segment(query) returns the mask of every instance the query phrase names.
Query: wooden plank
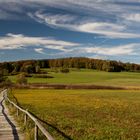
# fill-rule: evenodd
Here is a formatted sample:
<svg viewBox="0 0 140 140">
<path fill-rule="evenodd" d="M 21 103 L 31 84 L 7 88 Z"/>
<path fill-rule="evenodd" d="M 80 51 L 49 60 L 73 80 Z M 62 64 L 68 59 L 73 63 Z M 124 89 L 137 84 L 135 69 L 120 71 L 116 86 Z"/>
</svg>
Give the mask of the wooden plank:
<svg viewBox="0 0 140 140">
<path fill-rule="evenodd" d="M 0 140 L 24 140 L 24 136 L 23 133 L 21 133 L 20 129 L 14 119 L 9 113 L 9 112 L 4 103 L 2 94 L 0 94 Z"/>
</svg>

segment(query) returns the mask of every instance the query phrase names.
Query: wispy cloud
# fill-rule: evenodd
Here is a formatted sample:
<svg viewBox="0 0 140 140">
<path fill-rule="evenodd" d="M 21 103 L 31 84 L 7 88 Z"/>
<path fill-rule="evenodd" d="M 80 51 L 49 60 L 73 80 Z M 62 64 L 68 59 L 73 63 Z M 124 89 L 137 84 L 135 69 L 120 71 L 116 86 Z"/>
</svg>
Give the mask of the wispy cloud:
<svg viewBox="0 0 140 140">
<path fill-rule="evenodd" d="M 124 45 L 109 47 L 104 46 L 106 45 L 99 46 L 89 45 L 84 46 L 81 44 L 70 42 L 65 41 L 57 40 L 51 38 L 41 37 L 33 37 L 25 36 L 21 34 L 13 34 L 9 33 L 4 37 L 0 37 L 0 50 L 6 50 L 21 49 L 27 47 L 35 47 L 34 50 L 36 52 L 41 54 L 45 54 L 44 51 L 46 48 L 49 49 L 59 50 L 63 52 L 65 54 L 74 53 L 72 52 L 77 52 L 77 56 L 78 54 L 79 56 L 78 52 L 81 53 L 90 54 L 109 55 L 113 56 L 126 55 L 135 55 L 139 54 L 139 50 L 138 49 L 140 45 L 140 43 L 132 43 Z"/>
<path fill-rule="evenodd" d="M 108 46 L 104 45 L 100 46 L 95 46 L 91 44 L 87 44 L 86 47 L 82 45 L 77 47 L 69 48 L 67 48 L 67 51 L 61 52 L 56 54 L 56 55 L 65 56 L 91 56 L 95 57 L 98 56 L 98 57 L 107 59 L 108 58 L 111 56 L 111 57 L 115 57 L 114 56 L 119 58 L 120 56 L 122 57 L 139 56 L 140 50 L 139 45 L 140 47 L 140 43 L 128 43 L 130 44 L 120 45 Z"/>
<path fill-rule="evenodd" d="M 99 35 L 111 38 L 140 38 L 140 34 L 136 33 L 138 29 L 136 28 L 135 23 L 132 22 L 134 21 L 139 22 L 140 16 L 140 10 L 138 5 L 140 5 L 139 1 L 137 0 L 128 0 L 125 2 L 122 0 L 117 1 L 113 0 L 95 0 L 97 1 L 89 0 L 81 0 L 77 1 L 73 0 L 38 0 L 40 1 L 34 0 L 24 0 L 20 1 L 18 0 L 6 1 L 2 0 L 1 2 L 0 0 L 0 19 L 19 19 L 17 18 L 25 19 L 18 16 L 19 13 L 23 13 L 24 16 L 27 15 L 39 22 L 44 23 L 50 26 L 54 26 L 60 28 L 66 28 L 64 29 L 75 31 L 88 33 L 95 34 L 99 34 Z M 54 12 L 47 11 L 47 7 L 55 8 L 63 10 L 67 10 L 68 13 L 66 13 L 58 12 L 58 14 L 54 14 Z M 128 20 L 132 23 L 131 24 L 126 26 L 125 24 Z M 39 12 L 43 10 L 41 9 L 45 9 L 45 12 Z M 36 12 L 34 14 L 34 11 L 38 11 Z M 80 13 L 80 17 L 78 13 Z M 26 8 L 26 10 L 23 9 Z"/>
<path fill-rule="evenodd" d="M 35 48 L 35 50 L 34 48 L 35 52 L 42 54 L 44 54 L 44 49 L 42 48 Z"/>
<path fill-rule="evenodd" d="M 13 0 L 8 1 L 10 0 L 1 0 L 0 3 L 0 20 L 21 20 L 25 19 L 23 17 L 25 16 L 24 12 L 25 14 L 24 8 L 23 8 L 25 4 L 20 2 L 21 1 Z M 21 19 L 21 15 L 22 13 L 22 17 Z"/>
<path fill-rule="evenodd" d="M 132 14 L 125 14 L 123 17 L 127 20 L 135 22 L 140 22 L 140 13 L 134 13 Z"/>
<path fill-rule="evenodd" d="M 113 56 L 117 55 L 115 56 L 124 55 L 137 55 L 140 53 L 136 51 L 138 51 L 138 47 L 140 46 L 139 42 L 138 44 L 134 43 L 133 44 L 121 45 L 120 46 L 106 47 L 104 45 L 103 49 L 102 47 L 89 47 L 85 48 L 85 51 L 88 53 L 93 53 L 103 55 L 108 55 Z"/>
<path fill-rule="evenodd" d="M 118 24 L 105 22 L 94 22 L 89 20 L 88 18 L 86 22 L 85 19 L 79 20 L 79 18 L 75 16 L 71 15 L 64 14 L 66 15 L 58 14 L 54 15 L 50 14 L 43 14 L 39 11 L 38 11 L 34 14 L 28 13 L 29 16 L 37 21 L 41 23 L 47 24 L 47 25 L 56 27 L 63 28 L 74 31 L 83 32 L 88 33 L 97 34 L 111 38 L 140 38 L 140 34 L 138 34 L 126 32 L 127 28 L 125 25 Z"/>
<path fill-rule="evenodd" d="M 78 25 L 79 31 L 83 31 L 84 32 L 98 34 L 111 38 L 140 38 L 140 34 L 130 33 L 125 31 L 125 29 L 126 31 L 125 26 L 114 24 L 110 23 L 98 22 L 100 23 L 94 22 L 96 23 L 86 23 L 79 26 Z"/>
<path fill-rule="evenodd" d="M 40 46 L 45 48 L 61 50 L 61 51 L 65 51 L 68 49 L 66 48 L 72 47 L 80 45 L 79 44 L 71 42 L 69 42 L 58 40 L 53 39 L 45 37 L 33 37 L 25 36 L 21 34 L 14 34 L 8 33 L 10 34 L 6 34 L 8 35 L 4 37 L 0 37 L 0 50 L 5 49 L 5 50 L 10 49 L 18 49 L 26 47 L 35 46 Z M 41 53 L 44 50 L 40 49 L 36 49 L 35 51 L 37 52 L 37 51 Z"/>
</svg>

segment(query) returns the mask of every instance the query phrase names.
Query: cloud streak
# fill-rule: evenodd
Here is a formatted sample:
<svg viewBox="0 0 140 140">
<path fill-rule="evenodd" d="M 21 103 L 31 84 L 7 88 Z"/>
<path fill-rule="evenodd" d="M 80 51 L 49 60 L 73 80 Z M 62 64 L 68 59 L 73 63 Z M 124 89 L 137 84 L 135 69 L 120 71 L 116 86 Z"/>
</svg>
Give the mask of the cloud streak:
<svg viewBox="0 0 140 140">
<path fill-rule="evenodd" d="M 46 54 L 44 53 L 44 49 L 42 48 L 35 48 L 35 50 L 34 48 L 35 52 L 42 54 Z"/>
<path fill-rule="evenodd" d="M 140 22 L 140 13 L 135 13 L 131 14 L 128 14 L 124 15 L 124 18 L 127 20 L 134 22 Z"/>
<path fill-rule="evenodd" d="M 123 39 L 132 38 L 140 38 L 140 34 L 136 33 L 137 29 L 134 29 L 135 23 L 132 22 L 140 22 L 140 11 L 139 7 L 140 3 L 138 0 L 127 0 L 127 3 L 122 0 L 117 1 L 113 0 L 95 0 L 97 1 L 89 0 L 81 0 L 77 1 L 73 0 L 39 0 L 41 1 L 33 0 L 24 0 L 20 1 L 16 0 L 8 1 L 2 1 L 4 0 L 0 1 L 0 19 L 12 19 L 16 20 L 20 18 L 19 13 L 23 13 L 24 16 L 27 15 L 32 18 L 36 21 L 43 23 L 52 27 L 64 28 L 68 30 L 93 34 L 96 34 L 110 38 L 125 38 Z M 58 14 L 53 14 L 55 13 L 46 10 L 43 14 L 42 9 L 47 9 L 48 7 L 61 9 L 62 10 L 66 10 L 70 12 L 65 14 L 63 14 L 58 12 Z M 82 13 L 80 17 L 78 13 Z M 37 11 L 36 13 L 32 11 Z M 70 13 L 72 12 L 76 14 L 74 14 Z M 23 9 L 26 8 L 26 11 Z M 32 12 L 30 12 L 29 13 L 30 9 Z M 77 9 L 78 6 L 78 11 Z M 26 17 L 22 18 L 23 19 Z"/>
<path fill-rule="evenodd" d="M 127 28 L 125 25 L 111 23 L 105 22 L 98 22 L 79 20 L 78 17 L 71 15 L 66 15 L 58 14 L 54 15 L 50 14 L 43 14 L 39 11 L 38 11 L 34 14 L 28 13 L 29 16 L 35 20 L 41 23 L 48 24 L 46 25 L 57 27 L 66 29 L 74 31 L 89 33 L 93 34 L 97 34 L 110 38 L 140 38 L 140 34 L 138 34 L 126 32 Z"/>
<path fill-rule="evenodd" d="M 100 47 L 89 47 L 85 48 L 85 51 L 88 53 L 93 53 L 103 55 L 113 56 L 128 55 L 137 55 L 140 53 L 136 51 L 138 50 L 136 49 L 140 46 L 139 42 L 138 44 L 133 43 L 133 44 L 122 45 L 118 46 L 108 47 L 102 47 L 104 48 Z"/>
<path fill-rule="evenodd" d="M 103 45 L 102 47 L 100 46 L 96 46 L 92 47 L 90 43 L 90 45 L 86 45 L 84 46 L 81 44 L 70 42 L 65 41 L 57 40 L 51 38 L 41 37 L 33 37 L 25 36 L 21 34 L 13 34 L 9 33 L 4 37 L 0 37 L 0 50 L 10 50 L 19 49 L 23 49 L 26 47 L 34 47 L 34 51 L 41 54 L 45 54 L 45 49 L 49 49 L 58 50 L 64 53 L 65 54 L 74 53 L 72 52 L 77 52 L 77 55 L 81 55 L 79 53 L 91 54 L 95 54 L 111 56 L 128 55 L 135 55 L 139 54 L 138 47 L 139 49 L 140 43 L 132 43 L 124 45 L 109 47 L 107 47 Z"/>
<path fill-rule="evenodd" d="M 69 42 L 58 40 L 52 39 L 45 37 L 33 37 L 25 36 L 21 34 L 14 34 L 8 33 L 10 34 L 6 34 L 8 35 L 4 37 L 0 37 L 0 50 L 8 50 L 19 49 L 32 46 L 33 47 L 35 47 L 40 46 L 45 48 L 58 50 L 62 51 L 66 51 L 68 49 L 66 48 L 72 47 L 80 45 L 79 44 L 71 42 Z M 35 51 L 40 53 L 43 52 L 43 49 L 39 49 L 41 48 L 35 50 Z"/>
</svg>

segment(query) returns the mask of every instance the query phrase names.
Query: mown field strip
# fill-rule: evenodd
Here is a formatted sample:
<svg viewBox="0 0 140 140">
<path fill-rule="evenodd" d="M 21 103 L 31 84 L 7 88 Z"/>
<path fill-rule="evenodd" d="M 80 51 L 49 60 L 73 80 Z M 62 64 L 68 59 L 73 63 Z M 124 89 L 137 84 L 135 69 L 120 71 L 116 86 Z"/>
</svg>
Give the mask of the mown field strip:
<svg viewBox="0 0 140 140">
<path fill-rule="evenodd" d="M 27 78 L 29 83 L 47 83 L 54 84 L 52 83 L 59 84 L 89 84 L 105 86 L 117 86 L 134 87 L 140 87 L 140 73 L 128 72 L 107 72 L 84 69 L 75 71 L 69 71 L 71 72 L 66 74 L 64 73 L 60 73 L 50 72 L 47 68 L 46 71 L 49 71 L 48 74 L 49 75 L 53 77 L 54 78 L 41 78 L 29 77 Z M 8 77 L 12 80 L 10 81 L 16 82 L 17 77 L 16 75 L 14 76 L 10 76 Z"/>
</svg>

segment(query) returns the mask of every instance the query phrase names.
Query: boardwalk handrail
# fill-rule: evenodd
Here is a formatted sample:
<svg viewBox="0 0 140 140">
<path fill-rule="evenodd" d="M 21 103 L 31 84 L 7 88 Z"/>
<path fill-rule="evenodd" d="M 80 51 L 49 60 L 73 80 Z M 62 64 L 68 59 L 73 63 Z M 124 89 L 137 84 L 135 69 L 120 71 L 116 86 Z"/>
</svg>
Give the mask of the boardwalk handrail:
<svg viewBox="0 0 140 140">
<path fill-rule="evenodd" d="M 6 89 L 2 91 L 4 99 L 6 100 L 16 108 L 17 108 L 17 116 L 19 114 L 19 110 L 25 114 L 24 122 L 26 125 L 27 119 L 27 115 L 35 124 L 35 135 L 34 133 L 35 137 L 35 140 L 38 140 L 38 130 L 39 128 L 41 132 L 45 135 L 48 140 L 55 140 L 50 134 L 42 125 L 38 120 L 37 118 L 36 118 L 30 113 L 26 110 L 23 109 L 9 99 L 7 95 L 7 89 Z"/>
</svg>

